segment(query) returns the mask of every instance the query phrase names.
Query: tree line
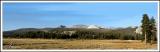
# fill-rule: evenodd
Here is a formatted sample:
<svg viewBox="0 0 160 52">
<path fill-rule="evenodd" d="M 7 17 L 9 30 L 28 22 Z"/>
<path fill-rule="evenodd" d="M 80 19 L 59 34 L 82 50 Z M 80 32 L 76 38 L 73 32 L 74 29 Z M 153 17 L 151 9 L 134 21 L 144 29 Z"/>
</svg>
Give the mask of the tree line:
<svg viewBox="0 0 160 52">
<path fill-rule="evenodd" d="M 131 28 L 117 29 L 112 30 L 110 29 L 80 29 L 64 28 L 57 28 L 52 30 L 45 32 L 47 31 L 33 31 L 15 32 L 10 35 L 8 33 L 8 35 L 4 33 L 5 34 L 4 37 L 7 38 L 37 38 L 52 39 L 115 39 L 130 40 L 140 40 L 142 36 L 138 34 L 137 34 L 134 32 L 135 28 Z M 74 33 L 72 34 L 70 34 L 69 31 L 74 31 Z M 64 33 L 64 32 L 68 32 L 68 33 Z"/>
</svg>

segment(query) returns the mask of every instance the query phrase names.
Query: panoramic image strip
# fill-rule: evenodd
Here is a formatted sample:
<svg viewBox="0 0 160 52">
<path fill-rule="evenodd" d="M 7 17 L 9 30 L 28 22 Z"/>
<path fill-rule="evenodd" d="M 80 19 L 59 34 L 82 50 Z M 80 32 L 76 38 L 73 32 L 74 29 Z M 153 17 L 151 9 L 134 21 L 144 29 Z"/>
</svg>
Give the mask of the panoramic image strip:
<svg viewBox="0 0 160 52">
<path fill-rule="evenodd" d="M 158 3 L 154 2 L 101 2 L 60 2 L 38 3 L 30 2 L 32 3 L 26 2 L 20 3 L 19 1 L 18 3 L 14 2 L 10 3 L 4 2 L 3 5 L 3 32 L 2 30 L 3 36 L 3 41 L 2 45 L 3 50 L 16 50 L 29 49 L 56 50 L 65 50 L 69 49 L 73 50 L 82 49 L 88 50 L 92 49 L 97 50 L 122 49 L 129 50 L 157 50 L 158 48 L 158 32 L 157 28 L 158 26 Z"/>
</svg>

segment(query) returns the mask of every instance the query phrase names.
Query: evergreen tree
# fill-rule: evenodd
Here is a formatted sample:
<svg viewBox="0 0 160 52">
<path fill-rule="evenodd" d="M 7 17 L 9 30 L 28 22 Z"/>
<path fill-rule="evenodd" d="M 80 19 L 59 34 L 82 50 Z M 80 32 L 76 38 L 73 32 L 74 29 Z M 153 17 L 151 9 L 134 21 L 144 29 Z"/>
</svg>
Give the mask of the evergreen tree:
<svg viewBox="0 0 160 52">
<path fill-rule="evenodd" d="M 142 22 L 141 20 L 142 24 L 142 27 L 141 25 L 142 29 L 142 37 L 143 35 L 142 41 L 145 41 L 145 43 L 148 43 L 150 32 L 150 27 L 149 29 L 150 22 L 149 18 L 147 14 L 144 14 L 143 17 Z"/>
<path fill-rule="evenodd" d="M 156 25 L 156 23 L 154 18 L 152 17 L 150 20 L 150 27 L 151 31 L 150 29 L 151 33 L 151 40 L 154 41 L 156 40 L 156 30 L 157 32 L 156 27 L 155 23 Z"/>
</svg>

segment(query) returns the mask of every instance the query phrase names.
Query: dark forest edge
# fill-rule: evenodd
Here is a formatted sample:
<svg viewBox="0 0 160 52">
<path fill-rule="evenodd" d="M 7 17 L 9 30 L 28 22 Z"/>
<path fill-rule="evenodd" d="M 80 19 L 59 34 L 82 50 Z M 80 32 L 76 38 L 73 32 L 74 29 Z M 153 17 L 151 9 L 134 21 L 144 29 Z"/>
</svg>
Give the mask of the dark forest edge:
<svg viewBox="0 0 160 52">
<path fill-rule="evenodd" d="M 136 28 L 133 28 L 129 27 L 127 28 L 111 29 L 92 29 L 76 28 L 49 28 L 43 29 L 29 28 L 19 29 L 11 31 L 4 31 L 3 33 L 3 37 L 6 38 L 35 38 L 50 39 L 113 39 L 128 40 L 141 40 L 143 38 L 142 35 L 135 33 Z M 154 40 L 156 41 L 156 37 Z"/>
</svg>

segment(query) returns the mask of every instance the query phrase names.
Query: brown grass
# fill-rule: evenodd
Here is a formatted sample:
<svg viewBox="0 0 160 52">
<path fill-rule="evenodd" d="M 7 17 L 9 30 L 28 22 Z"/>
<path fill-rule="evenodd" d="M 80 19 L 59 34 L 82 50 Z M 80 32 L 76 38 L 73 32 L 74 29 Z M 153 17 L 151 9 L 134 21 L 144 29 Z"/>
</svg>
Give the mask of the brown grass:
<svg viewBox="0 0 160 52">
<path fill-rule="evenodd" d="M 67 39 L 69 40 L 63 39 L 20 39 L 10 38 L 7 38 L 3 39 L 3 49 L 157 49 L 157 44 L 147 45 L 144 44 L 146 43 L 143 43 L 139 40 L 79 40 L 73 39 L 71 40 Z"/>
</svg>

